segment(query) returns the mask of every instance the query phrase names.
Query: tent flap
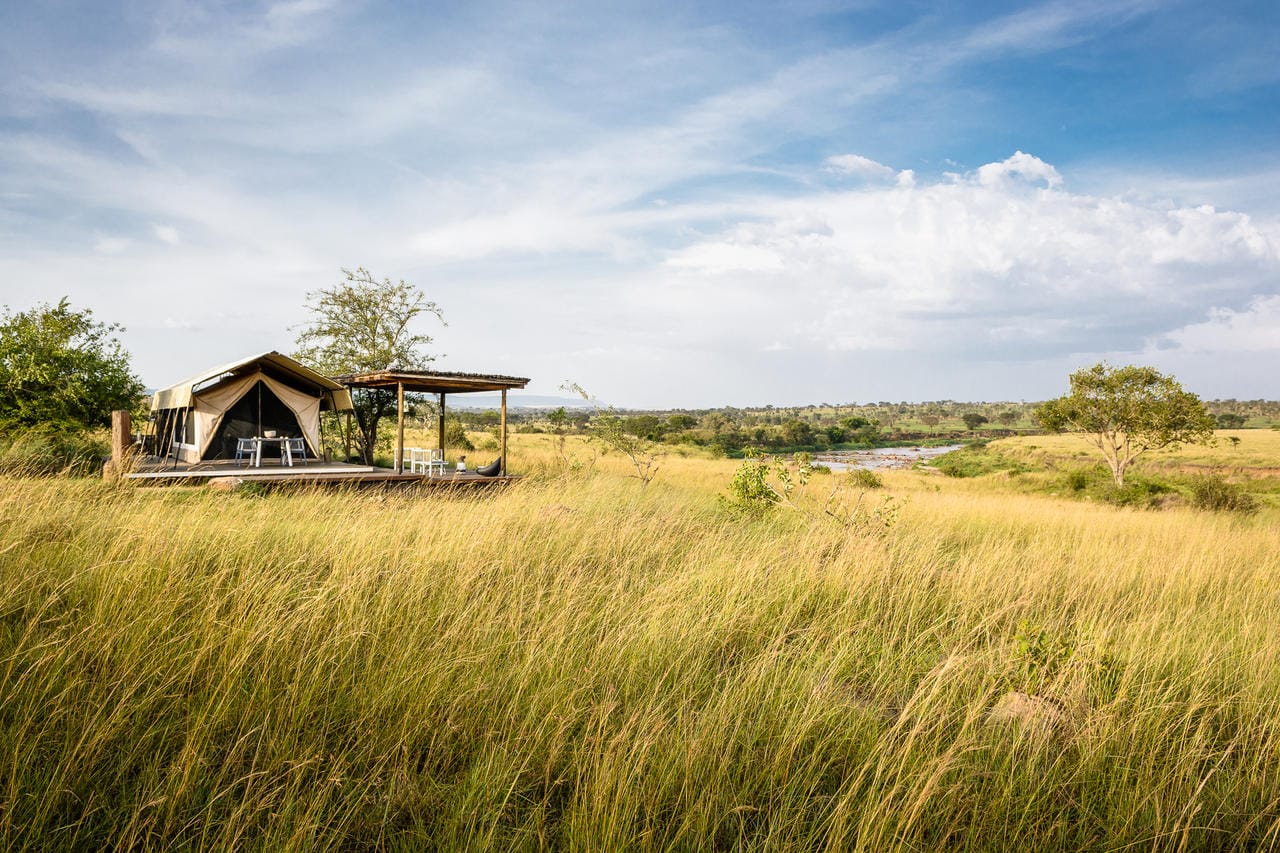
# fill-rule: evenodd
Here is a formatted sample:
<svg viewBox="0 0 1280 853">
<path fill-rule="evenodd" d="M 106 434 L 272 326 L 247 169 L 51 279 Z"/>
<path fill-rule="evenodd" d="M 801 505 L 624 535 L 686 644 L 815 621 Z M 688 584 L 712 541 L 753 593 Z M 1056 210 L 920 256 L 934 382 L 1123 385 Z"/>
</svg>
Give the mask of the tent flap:
<svg viewBox="0 0 1280 853">
<path fill-rule="evenodd" d="M 303 435 L 313 452 L 318 452 L 320 444 L 319 429 L 320 398 L 290 387 L 260 372 L 258 372 L 194 396 L 194 442 L 199 449 L 199 458 L 204 458 L 217 435 L 225 413 L 260 381 L 295 415 Z"/>
</svg>

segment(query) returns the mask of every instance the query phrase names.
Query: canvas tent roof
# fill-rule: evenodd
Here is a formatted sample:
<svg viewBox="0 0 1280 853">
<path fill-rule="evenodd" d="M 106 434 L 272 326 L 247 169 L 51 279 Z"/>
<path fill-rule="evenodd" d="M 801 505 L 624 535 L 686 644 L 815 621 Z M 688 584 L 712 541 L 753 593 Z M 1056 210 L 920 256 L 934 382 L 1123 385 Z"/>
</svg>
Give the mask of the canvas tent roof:
<svg viewBox="0 0 1280 853">
<path fill-rule="evenodd" d="M 248 376 L 259 372 L 320 397 L 322 409 L 338 411 L 352 410 L 351 394 L 344 386 L 275 351 L 269 351 L 212 369 L 156 392 L 152 398 L 151 411 L 191 408 L 196 394 L 230 379 Z"/>
</svg>

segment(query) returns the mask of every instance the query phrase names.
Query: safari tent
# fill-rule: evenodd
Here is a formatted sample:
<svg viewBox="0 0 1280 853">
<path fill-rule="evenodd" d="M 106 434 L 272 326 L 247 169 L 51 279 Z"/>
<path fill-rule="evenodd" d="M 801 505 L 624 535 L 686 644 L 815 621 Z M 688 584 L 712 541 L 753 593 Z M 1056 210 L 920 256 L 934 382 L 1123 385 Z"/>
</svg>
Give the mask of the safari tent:
<svg viewBox="0 0 1280 853">
<path fill-rule="evenodd" d="M 262 436 L 272 431 L 281 436 L 299 436 L 305 439 L 309 455 L 317 457 L 320 446 L 320 412 L 352 410 L 350 393 L 344 386 L 273 350 L 221 366 L 154 393 L 151 404 L 159 455 L 192 464 L 207 460 L 233 458 L 239 438 Z"/>
</svg>

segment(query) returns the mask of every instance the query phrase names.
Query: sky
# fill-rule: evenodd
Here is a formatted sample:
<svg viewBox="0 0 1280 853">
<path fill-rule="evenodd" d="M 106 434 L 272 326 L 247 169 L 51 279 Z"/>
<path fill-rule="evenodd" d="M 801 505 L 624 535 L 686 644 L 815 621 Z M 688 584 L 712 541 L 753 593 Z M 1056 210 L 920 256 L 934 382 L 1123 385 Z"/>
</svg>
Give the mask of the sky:
<svg viewBox="0 0 1280 853">
<path fill-rule="evenodd" d="M 800 0 L 773 3 L 405 2 L 131 0 L 112 2 L 0 3 L 0 302 L 14 312 L 63 298 L 114 323 L 143 383 L 156 388 L 258 351 L 292 351 L 310 292 L 342 282 L 344 267 L 414 284 L 442 307 L 448 326 L 425 320 L 437 369 L 530 376 L 529 393 L 554 394 L 568 381 L 617 406 L 665 408 L 937 400 L 1042 400 L 1065 392 L 1070 371 L 1098 362 L 1154 364 L 1205 398 L 1280 398 L 1280 3 L 1142 0 L 1022 3 Z"/>
</svg>

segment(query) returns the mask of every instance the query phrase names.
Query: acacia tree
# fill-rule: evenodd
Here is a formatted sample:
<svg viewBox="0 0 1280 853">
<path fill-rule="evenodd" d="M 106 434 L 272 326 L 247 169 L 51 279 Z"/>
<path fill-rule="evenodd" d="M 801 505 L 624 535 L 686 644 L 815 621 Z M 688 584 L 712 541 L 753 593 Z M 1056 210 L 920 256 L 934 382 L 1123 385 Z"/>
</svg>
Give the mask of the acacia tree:
<svg viewBox="0 0 1280 853">
<path fill-rule="evenodd" d="M 430 336 L 414 330 L 413 323 L 423 315 L 432 315 L 444 324 L 442 310 L 416 287 L 402 280 L 394 284 L 388 277 L 378 281 L 362 266 L 355 270 L 341 269 L 346 279 L 333 287 L 319 289 L 307 294 L 305 306 L 313 317 L 297 336 L 295 357 L 327 375 L 339 376 L 391 369 L 423 370 L 436 358 L 423 350 L 434 341 Z M 378 422 L 395 410 L 396 392 L 383 389 L 353 389 L 354 414 L 359 431 L 361 454 L 365 464 L 372 464 L 377 438 Z"/>
<path fill-rule="evenodd" d="M 6 308 L 0 323 L 0 425 L 27 427 L 53 425 L 61 428 L 86 429 L 110 424 L 112 410 L 134 408 L 144 388 L 130 368 L 128 354 L 114 335 L 122 326 L 94 321 L 91 310 L 73 310 L 65 297 L 55 307 L 44 303 L 24 312 L 12 313 Z"/>
<path fill-rule="evenodd" d="M 1123 486 L 1125 471 L 1144 452 L 1185 443 L 1209 443 L 1213 437 L 1214 420 L 1198 396 L 1184 390 L 1176 380 L 1149 367 L 1131 366 L 1112 368 L 1104 362 L 1070 374 L 1070 394 L 1042 404 L 1035 410 L 1035 417 L 1045 429 L 1055 432 L 1069 431 L 1083 433 L 1102 452 L 1117 486 Z"/>
</svg>

